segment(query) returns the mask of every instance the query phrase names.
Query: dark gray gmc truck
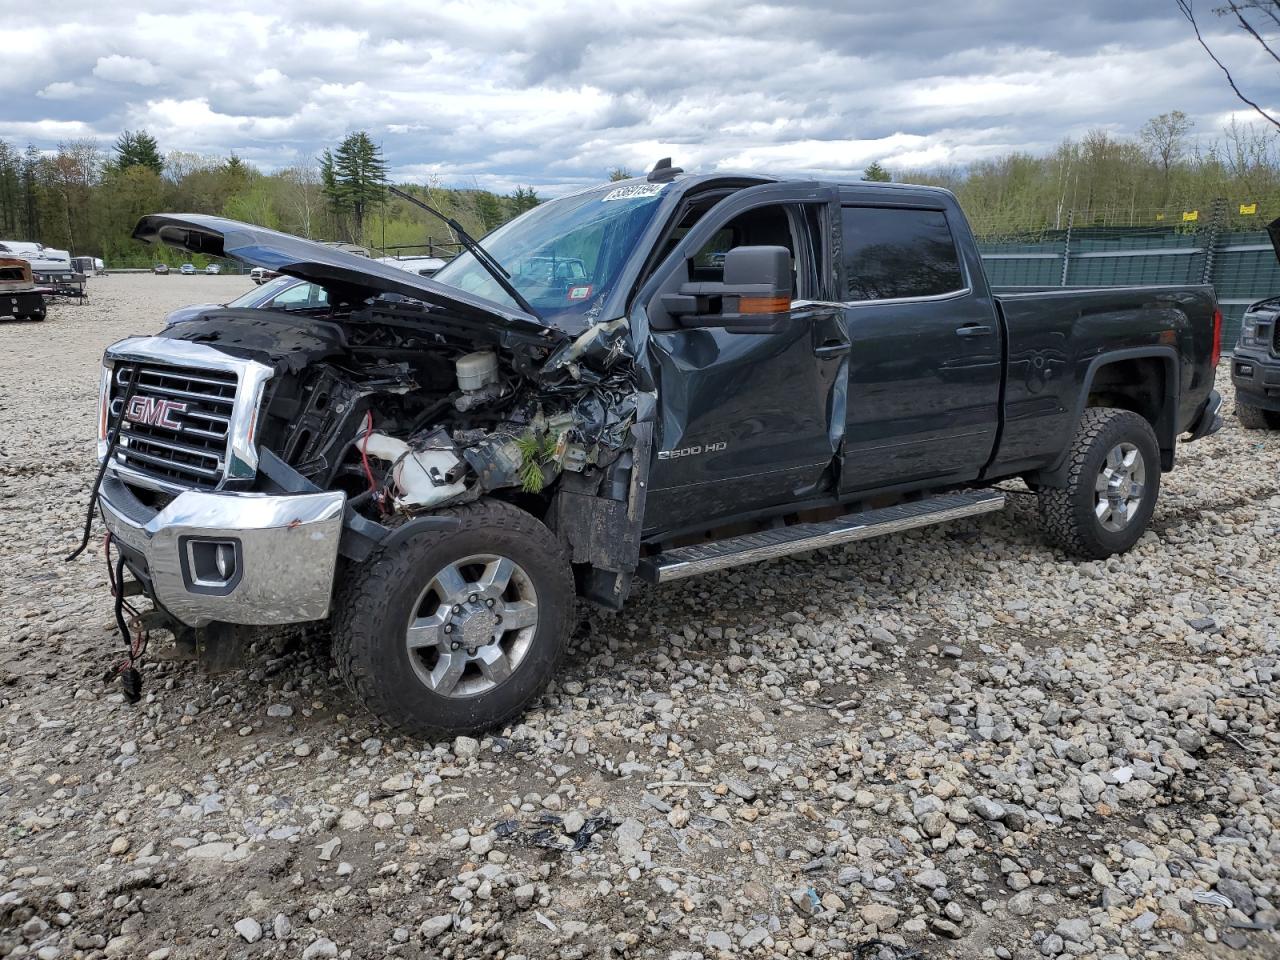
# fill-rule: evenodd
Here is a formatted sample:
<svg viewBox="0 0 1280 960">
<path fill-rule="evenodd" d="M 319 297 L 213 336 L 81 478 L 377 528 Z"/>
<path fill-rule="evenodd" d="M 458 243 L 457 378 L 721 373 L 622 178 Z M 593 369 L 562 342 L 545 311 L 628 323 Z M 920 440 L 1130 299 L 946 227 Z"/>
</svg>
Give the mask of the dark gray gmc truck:
<svg viewBox="0 0 1280 960">
<path fill-rule="evenodd" d="M 1248 429 L 1267 429 L 1280 430 L 1280 295 L 1259 301 L 1249 306 L 1242 319 L 1241 331 L 1232 356 L 1231 377 L 1236 393 L 1236 415 L 1242 426 Z M 1280 259 L 1280 218 L 1269 223 L 1267 230 L 1278 259 Z"/>
<path fill-rule="evenodd" d="M 107 349 L 101 379 L 98 503 L 115 551 L 118 601 L 143 592 L 175 633 L 195 629 L 215 648 L 238 626 L 329 620 L 336 664 L 358 696 L 387 723 L 421 737 L 482 730 L 513 718 L 544 688 L 562 657 L 576 596 L 619 609 L 637 576 L 653 584 L 1000 509 L 1006 496 L 994 484 L 1019 477 L 1037 493 L 1045 533 L 1071 556 L 1100 558 L 1129 549 L 1145 529 L 1180 439 L 1201 438 L 1221 426 L 1215 380 L 1221 321 L 1210 287 L 1107 288 L 993 294 L 957 200 L 945 190 L 894 184 L 791 182 L 741 175 L 687 175 L 663 161 L 648 175 L 544 203 L 495 231 L 429 279 L 287 235 L 214 217 L 165 213 L 141 219 L 135 238 L 254 265 L 320 285 L 328 301 L 312 310 L 214 308 L 153 335 L 128 338 Z"/>
</svg>

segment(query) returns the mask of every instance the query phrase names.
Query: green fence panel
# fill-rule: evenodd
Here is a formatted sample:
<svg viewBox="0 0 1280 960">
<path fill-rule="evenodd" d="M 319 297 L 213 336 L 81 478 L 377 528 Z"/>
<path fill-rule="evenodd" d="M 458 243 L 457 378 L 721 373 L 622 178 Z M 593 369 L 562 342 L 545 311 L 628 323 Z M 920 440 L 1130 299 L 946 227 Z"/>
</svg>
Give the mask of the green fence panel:
<svg viewBox="0 0 1280 960">
<path fill-rule="evenodd" d="M 1210 277 L 1224 314 L 1224 347 L 1230 349 L 1238 335 L 1241 318 L 1248 305 L 1266 297 L 1280 295 L 1280 265 L 1264 231 L 1217 233 L 1206 230 L 1181 232 L 1171 229 L 1089 227 L 1074 229 L 1070 239 L 1066 286 L 1134 286 L 1201 283 L 1205 277 L 1207 250 L 1212 242 Z M 1063 282 L 1063 256 L 1068 244 L 1065 238 L 1039 243 L 1021 243 L 1005 241 L 978 241 L 990 284 L 995 287 L 1057 287 Z"/>
<path fill-rule="evenodd" d="M 1224 342 L 1229 350 L 1238 336 L 1241 319 L 1249 304 L 1266 297 L 1280 295 L 1280 265 L 1265 231 L 1225 233 L 1221 235 L 1216 246 L 1211 279 L 1224 315 Z"/>
</svg>

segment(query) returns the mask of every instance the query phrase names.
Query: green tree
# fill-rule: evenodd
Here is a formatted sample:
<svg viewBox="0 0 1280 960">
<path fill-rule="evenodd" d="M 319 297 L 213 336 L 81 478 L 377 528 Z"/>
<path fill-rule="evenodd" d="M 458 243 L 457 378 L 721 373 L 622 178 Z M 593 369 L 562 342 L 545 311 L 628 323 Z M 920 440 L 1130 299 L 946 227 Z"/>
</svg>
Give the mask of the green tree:
<svg viewBox="0 0 1280 960">
<path fill-rule="evenodd" d="M 1140 138 L 1150 158 L 1161 170 L 1163 187 L 1161 205 L 1168 204 L 1171 168 L 1185 153 L 1187 135 L 1195 125 L 1182 110 L 1175 110 L 1150 119 L 1145 123 L 1140 132 Z"/>
<path fill-rule="evenodd" d="M 134 131 L 125 130 L 121 133 L 114 146 L 115 156 L 112 162 L 113 166 L 122 170 L 134 165 L 147 167 L 157 173 L 162 173 L 164 164 L 156 140 L 146 130 Z"/>
<path fill-rule="evenodd" d="M 878 161 L 874 161 L 864 169 L 862 181 L 881 182 L 892 182 L 892 176 Z"/>
<path fill-rule="evenodd" d="M 335 151 L 325 150 L 320 159 L 322 189 L 336 216 L 346 213 L 351 215 L 354 224 L 348 238 L 364 243 L 364 225 L 366 213 L 371 206 L 381 202 L 385 196 L 386 170 L 381 150 L 363 130 L 347 135 Z"/>
<path fill-rule="evenodd" d="M 504 219 L 502 204 L 499 198 L 494 194 L 487 191 L 481 191 L 476 194 L 475 205 L 476 213 L 481 223 L 484 234 L 502 223 Z"/>
<path fill-rule="evenodd" d="M 634 176 L 632 172 L 625 167 L 619 166 L 611 170 L 609 174 L 609 179 L 611 182 L 629 179 Z"/>
<path fill-rule="evenodd" d="M 534 189 L 530 187 L 519 187 L 505 198 L 509 216 L 512 218 L 538 205 L 540 201 Z"/>
</svg>

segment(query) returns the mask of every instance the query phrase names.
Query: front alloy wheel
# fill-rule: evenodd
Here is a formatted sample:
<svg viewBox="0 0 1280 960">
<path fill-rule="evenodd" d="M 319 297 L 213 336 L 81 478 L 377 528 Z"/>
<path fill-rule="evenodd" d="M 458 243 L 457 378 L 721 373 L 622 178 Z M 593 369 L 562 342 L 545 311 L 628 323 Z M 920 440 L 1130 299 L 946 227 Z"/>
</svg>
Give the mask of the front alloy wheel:
<svg viewBox="0 0 1280 960">
<path fill-rule="evenodd" d="M 419 597 L 404 637 L 414 670 L 425 685 L 439 696 L 461 698 L 486 693 L 509 678 L 526 657 L 538 625 L 538 594 L 525 570 L 511 559 L 490 554 L 467 557 L 447 565 L 435 575 Z"/>
<path fill-rule="evenodd" d="M 425 530 L 378 551 L 366 561 L 350 568 L 335 596 L 332 634 L 334 659 L 347 684 L 376 715 L 403 732 L 429 739 L 482 732 L 514 717 L 542 692 L 556 669 L 570 631 L 575 600 L 574 578 L 563 545 L 537 518 L 509 503 L 483 499 L 436 514 L 457 523 Z"/>
</svg>

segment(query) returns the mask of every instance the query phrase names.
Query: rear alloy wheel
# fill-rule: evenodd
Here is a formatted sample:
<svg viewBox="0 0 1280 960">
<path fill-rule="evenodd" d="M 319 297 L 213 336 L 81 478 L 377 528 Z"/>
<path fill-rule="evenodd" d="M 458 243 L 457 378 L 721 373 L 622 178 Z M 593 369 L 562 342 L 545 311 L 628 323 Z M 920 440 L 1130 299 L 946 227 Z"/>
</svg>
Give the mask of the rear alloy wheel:
<svg viewBox="0 0 1280 960">
<path fill-rule="evenodd" d="M 427 739 L 477 733 L 506 722 L 527 707 L 553 677 L 569 634 L 576 597 L 571 569 L 560 542 L 537 518 L 504 501 L 484 500 L 440 513 L 458 519 L 456 528 L 432 529 L 379 552 L 349 571 L 335 597 L 332 635 L 336 665 L 350 687 L 374 714 L 403 732 Z"/>
<path fill-rule="evenodd" d="M 1146 463 L 1137 446 L 1128 442 L 1120 442 L 1109 451 L 1095 482 L 1095 513 L 1104 530 L 1117 533 L 1123 531 L 1139 512 L 1146 492 Z"/>
<path fill-rule="evenodd" d="M 1160 454 L 1154 431 L 1147 420 L 1134 412 L 1110 408 L 1090 408 L 1084 412 L 1068 454 L 1066 487 L 1040 487 L 1037 494 L 1041 526 L 1056 543 L 1071 554 L 1088 559 L 1100 559 L 1129 550 L 1141 537 L 1154 511 L 1160 483 Z"/>
</svg>

